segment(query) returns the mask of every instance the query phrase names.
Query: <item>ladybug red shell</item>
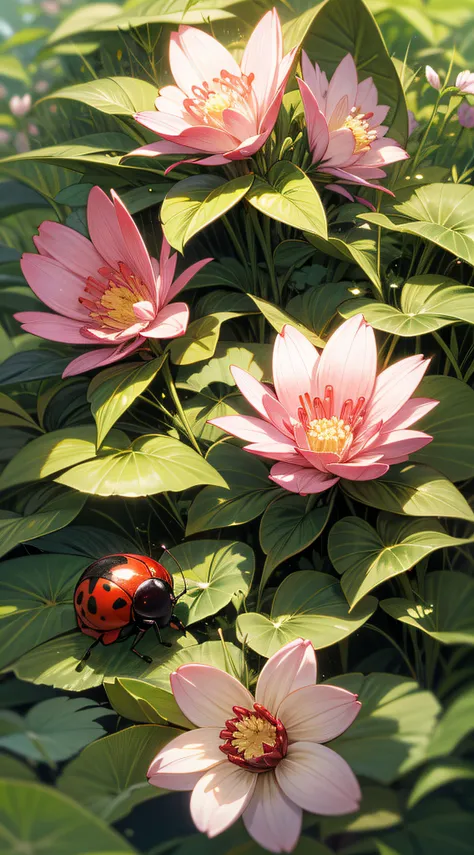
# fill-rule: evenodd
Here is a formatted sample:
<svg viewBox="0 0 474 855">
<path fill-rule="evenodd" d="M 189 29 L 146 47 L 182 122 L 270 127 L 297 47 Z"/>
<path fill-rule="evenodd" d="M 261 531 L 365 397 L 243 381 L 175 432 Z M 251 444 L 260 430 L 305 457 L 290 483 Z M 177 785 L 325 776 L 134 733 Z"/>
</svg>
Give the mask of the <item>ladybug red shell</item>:
<svg viewBox="0 0 474 855">
<path fill-rule="evenodd" d="M 94 645 L 100 642 L 105 645 L 125 640 L 135 633 L 136 637 L 131 650 L 146 661 L 153 661 L 134 648 L 149 628 L 153 627 L 161 644 L 160 629 L 168 626 L 185 631 L 183 624 L 172 612 L 177 600 L 173 591 L 173 578 L 163 565 L 148 556 L 132 554 L 116 554 L 103 557 L 92 563 L 81 575 L 74 592 L 74 603 L 78 627 L 84 634 L 96 639 L 78 665 L 79 671 Z"/>
</svg>

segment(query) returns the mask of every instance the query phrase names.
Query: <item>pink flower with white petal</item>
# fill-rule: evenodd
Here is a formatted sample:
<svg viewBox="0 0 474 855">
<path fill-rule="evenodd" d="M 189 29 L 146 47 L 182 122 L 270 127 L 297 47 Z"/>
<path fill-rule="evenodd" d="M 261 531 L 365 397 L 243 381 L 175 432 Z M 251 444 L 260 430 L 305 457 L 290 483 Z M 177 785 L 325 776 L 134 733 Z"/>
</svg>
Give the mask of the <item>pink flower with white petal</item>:
<svg viewBox="0 0 474 855">
<path fill-rule="evenodd" d="M 313 66 L 304 50 L 301 57 L 304 80 L 298 79 L 305 115 L 309 144 L 313 160 L 318 172 L 333 176 L 344 183 L 373 187 L 388 192 L 383 186 L 372 184 L 370 180 L 386 177 L 383 167 L 410 156 L 394 139 L 384 137 L 389 128 L 382 124 L 389 110 L 387 106 L 379 105 L 377 90 L 370 76 L 359 83 L 357 70 L 353 57 L 349 54 L 339 63 L 330 81 L 317 64 Z"/>
<path fill-rule="evenodd" d="M 360 314 L 344 322 L 330 338 L 321 354 L 298 330 L 287 324 L 276 338 L 273 354 L 273 390 L 240 368 L 232 366 L 231 370 L 236 383 L 243 395 L 258 412 L 260 418 L 240 415 L 215 418 L 210 423 L 250 443 L 244 448 L 251 453 L 278 461 L 270 471 L 270 479 L 283 488 L 302 495 L 321 492 L 333 486 L 341 479 L 365 481 L 378 478 L 387 472 L 390 465 L 406 461 L 411 453 L 418 451 L 432 440 L 431 436 L 408 428 L 437 405 L 437 401 L 411 397 L 431 361 L 418 355 L 402 359 L 377 375 L 377 352 L 373 329 Z"/>
<path fill-rule="evenodd" d="M 202 159 L 192 157 L 193 162 L 215 166 L 250 157 L 264 145 L 274 126 L 297 48 L 283 56 L 281 24 L 277 12 L 273 9 L 263 16 L 250 37 L 240 63 L 215 39 L 201 30 L 188 26 L 180 26 L 178 32 L 171 33 L 169 53 L 170 68 L 177 85 L 163 86 L 155 103 L 156 112 L 146 111 L 134 115 L 137 121 L 162 137 L 163 141 L 144 146 L 130 153 L 153 157 L 164 155 L 207 155 Z"/>
<path fill-rule="evenodd" d="M 356 695 L 344 689 L 327 685 L 316 685 L 316 657 L 311 641 L 299 639 L 287 644 L 269 659 L 259 676 L 254 697 L 236 678 L 212 666 L 197 664 L 182 665 L 170 678 L 173 694 L 182 711 L 197 728 L 177 737 L 158 753 L 148 772 L 149 782 L 160 788 L 191 791 L 191 814 L 197 829 L 212 838 L 227 829 L 241 816 L 248 833 L 263 847 L 273 852 L 291 852 L 296 845 L 301 832 L 303 810 L 322 815 L 339 815 L 358 811 L 361 795 L 358 782 L 350 766 L 339 754 L 322 744 L 336 738 L 352 724 L 361 707 Z"/>
<path fill-rule="evenodd" d="M 474 73 L 469 71 L 470 70 L 465 70 L 457 75 L 455 84 L 458 89 L 460 94 L 464 94 L 465 95 L 469 94 L 474 95 Z"/>
<path fill-rule="evenodd" d="M 441 89 L 441 83 L 439 75 L 431 66 L 427 65 L 425 68 L 425 75 L 427 81 L 431 87 L 438 91 Z"/>
<path fill-rule="evenodd" d="M 34 241 L 39 254 L 25 253 L 21 260 L 22 271 L 32 290 L 52 312 L 19 312 L 15 316 L 25 331 L 52 341 L 98 347 L 76 358 L 67 367 L 62 376 L 69 376 L 114 363 L 136 350 L 149 339 L 171 339 L 185 334 L 189 318 L 189 308 L 185 302 L 171 302 L 198 271 L 212 259 L 207 258 L 190 266 L 174 279 L 178 254 L 170 255 L 170 246 L 163 235 L 160 262 L 149 255 L 139 231 L 127 209 L 115 192 L 111 190 L 112 200 L 98 187 L 94 187 L 88 196 L 87 217 L 91 241 L 70 227 L 54 222 L 43 222 Z"/>
</svg>

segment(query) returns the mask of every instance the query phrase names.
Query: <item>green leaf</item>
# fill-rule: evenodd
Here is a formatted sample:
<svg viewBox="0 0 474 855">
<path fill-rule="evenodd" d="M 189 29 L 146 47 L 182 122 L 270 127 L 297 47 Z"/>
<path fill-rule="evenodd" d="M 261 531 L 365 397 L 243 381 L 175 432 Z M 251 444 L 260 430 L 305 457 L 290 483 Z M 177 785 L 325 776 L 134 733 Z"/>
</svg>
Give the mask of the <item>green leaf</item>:
<svg viewBox="0 0 474 855">
<path fill-rule="evenodd" d="M 2 757 L 1 769 L 3 778 L 27 781 L 36 781 L 36 776 L 32 769 L 23 762 L 14 757 L 7 755 Z"/>
<path fill-rule="evenodd" d="M 24 717 L 11 713 L 0 713 L 0 746 L 35 762 L 46 762 L 51 764 L 68 759 L 94 740 L 104 735 L 106 730 L 95 720 L 108 714 L 108 710 L 102 708 L 97 703 L 86 698 L 55 697 L 41 702 L 30 708 Z"/>
<path fill-rule="evenodd" d="M 237 630 L 239 638 L 246 641 L 249 647 L 264 657 L 270 657 L 286 643 L 302 637 L 310 640 L 317 650 L 339 642 L 361 627 L 373 613 L 377 604 L 374 598 L 368 597 L 349 613 L 348 606 L 337 579 L 327 574 L 311 570 L 292 573 L 286 577 L 277 590 L 272 604 L 270 617 L 255 613 L 240 614 L 237 620 Z"/>
<path fill-rule="evenodd" d="M 101 169 L 105 168 L 114 173 L 118 168 L 123 175 L 136 172 L 136 168 L 121 164 L 121 158 L 131 150 L 133 143 L 132 139 L 124 133 L 105 132 L 92 134 L 59 144 L 36 149 L 4 158 L 2 162 L 2 167 L 21 164 L 21 170 L 24 163 L 41 162 L 85 173 L 93 167 Z M 153 171 L 144 167 L 140 167 L 139 172 L 146 174 Z"/>
<path fill-rule="evenodd" d="M 174 654 L 165 667 L 158 669 L 152 680 L 153 684 L 169 692 L 170 688 L 169 674 L 175 670 L 182 665 L 190 663 L 211 665 L 232 675 L 245 684 L 246 670 L 245 658 L 242 650 L 232 643 L 217 641 L 206 641 L 199 644 L 188 645 Z"/>
<path fill-rule="evenodd" d="M 329 236 L 327 240 L 307 233 L 306 237 L 314 247 L 324 254 L 352 264 L 356 264 L 365 274 L 374 287 L 377 295 L 382 296 L 382 285 L 377 267 L 377 245 L 374 235 L 366 229 L 360 228 L 352 228 L 341 236 Z"/>
<path fill-rule="evenodd" d="M 339 686 L 357 694 L 361 705 L 360 712 L 351 727 L 328 745 L 343 756 L 357 775 L 368 777 L 383 784 L 389 784 L 424 761 L 430 738 L 440 707 L 432 692 L 421 690 L 415 682 L 406 678 L 387 674 L 371 674 L 365 677 L 360 674 L 348 674 L 330 679 L 331 685 Z"/>
<path fill-rule="evenodd" d="M 252 581 L 255 565 L 254 551 L 246 544 L 230 541 L 197 540 L 185 542 L 169 550 L 182 567 L 187 582 L 188 592 L 180 601 L 177 612 L 187 626 L 217 613 L 238 595 L 246 597 Z M 180 571 L 173 559 L 165 553 L 160 562 L 174 575 L 175 591 L 181 576 Z"/>
<path fill-rule="evenodd" d="M 351 293 L 351 289 L 354 289 L 354 282 L 347 281 L 313 284 L 312 279 L 313 267 L 307 267 L 307 273 L 306 284 L 311 286 L 302 293 L 292 298 L 287 305 L 287 310 L 303 323 L 307 324 L 309 328 L 319 334 L 330 322 L 336 315 L 338 308 L 342 302 L 347 300 L 347 304 L 356 299 Z"/>
<path fill-rule="evenodd" d="M 268 470 L 260 460 L 235 446 L 223 442 L 211 449 L 207 458 L 224 479 L 229 488 L 207 487 L 200 491 L 190 506 L 186 532 L 187 536 L 203 531 L 248 522 L 261 514 L 272 499 L 276 497 L 278 489 L 268 478 Z"/>
<path fill-rule="evenodd" d="M 474 261 L 474 188 L 468 184 L 437 183 L 417 188 L 407 201 L 394 204 L 390 217 L 384 214 L 376 213 L 362 214 L 363 218 L 374 224 L 395 232 L 411 234 L 429 241 L 473 265 Z"/>
<path fill-rule="evenodd" d="M 263 371 L 255 357 L 255 353 L 244 346 L 234 346 L 230 342 L 225 347 L 224 354 L 216 356 L 203 366 L 179 369 L 177 387 L 199 392 L 203 391 L 213 383 L 223 383 L 229 386 L 236 386 L 234 378 L 230 371 L 230 366 L 236 366 L 242 368 L 260 381 L 263 377 Z"/>
<path fill-rule="evenodd" d="M 77 101 L 108 115 L 121 116 L 131 116 L 140 111 L 153 110 L 157 92 L 156 87 L 150 83 L 138 78 L 126 77 L 108 77 L 93 80 L 62 88 L 46 96 L 41 100 L 62 99 Z"/>
<path fill-rule="evenodd" d="M 0 77 L 6 77 L 10 79 L 19 81 L 28 86 L 30 85 L 30 77 L 24 63 L 20 61 L 17 57 L 11 54 L 0 56 Z"/>
<path fill-rule="evenodd" d="M 164 724 L 168 723 L 189 729 L 195 727 L 182 713 L 171 691 L 167 691 L 144 681 L 116 677 L 114 681 L 106 681 L 104 685 L 109 701 L 119 715 L 134 721 L 157 724 Z"/>
<path fill-rule="evenodd" d="M 118 495 L 132 497 L 152 495 L 164 491 L 181 491 L 194 486 L 205 484 L 215 485 L 225 489 L 226 483 L 216 470 L 193 449 L 176 439 L 163 435 L 145 435 L 133 441 L 129 447 L 111 451 L 105 455 L 73 467 L 55 480 L 82 492 L 103 496 Z"/>
<path fill-rule="evenodd" d="M 177 182 L 167 195 L 160 210 L 164 233 L 171 246 L 182 253 L 185 245 L 194 235 L 226 213 L 244 197 L 251 186 L 254 179 L 253 174 L 244 175 L 226 182 L 215 175 L 201 174 Z"/>
<path fill-rule="evenodd" d="M 309 328 L 297 320 L 292 316 L 278 307 L 264 299 L 249 295 L 270 324 L 279 334 L 285 325 L 289 324 L 297 329 L 314 345 L 320 347 L 324 347 L 325 342 Z"/>
<path fill-rule="evenodd" d="M 148 726 L 131 727 L 108 736 L 84 749 L 80 755 L 69 764 L 58 780 L 58 787 L 60 791 L 81 804 L 106 822 L 113 823 L 128 815 L 134 807 L 165 792 L 150 785 L 146 776 L 150 764 L 160 749 L 183 731 L 174 728 L 152 725 Z"/>
<path fill-rule="evenodd" d="M 453 753 L 465 738 L 474 728 L 474 720 L 472 714 L 474 699 L 474 686 L 466 686 L 464 690 L 454 698 L 445 710 L 434 731 L 429 748 L 429 758 L 447 757 Z"/>
<path fill-rule="evenodd" d="M 3 361 L 0 367 L 0 385 L 18 384 L 61 375 L 71 360 L 71 357 L 64 357 L 53 351 L 45 349 L 36 350 L 32 351 L 18 352 Z"/>
<path fill-rule="evenodd" d="M 50 208 L 49 202 L 42 195 L 32 188 L 27 186 L 16 180 L 1 181 L 2 195 L 0 201 L 0 218 L 3 218 L 30 209 Z"/>
<path fill-rule="evenodd" d="M 33 510 L 25 509 L 22 515 L 10 511 L 0 510 L 0 556 L 3 556 L 20 544 L 27 542 L 63 528 L 73 521 L 83 508 L 86 497 L 62 490 L 60 494 L 47 501 L 37 509 Z"/>
<path fill-rule="evenodd" d="M 474 780 L 474 764 L 453 759 L 453 760 L 440 761 L 424 770 L 416 782 L 409 796 L 407 803 L 407 808 L 412 808 L 420 801 L 428 795 L 442 787 L 457 781 L 463 780 L 465 781 Z"/>
<path fill-rule="evenodd" d="M 466 574 L 454 571 L 436 571 L 428 573 L 426 577 L 423 596 L 411 601 L 399 598 L 392 598 L 381 601 L 380 605 L 390 616 L 422 631 L 441 643 L 474 645 L 474 580 Z"/>
<path fill-rule="evenodd" d="M 5 394 L 0 392 L 0 427 L 11 427 L 15 426 L 32 428 L 38 431 L 38 426 L 35 421 L 19 403 Z"/>
<path fill-rule="evenodd" d="M 394 515 L 380 514 L 377 523 L 377 531 L 367 522 L 356 517 L 346 517 L 338 521 L 329 532 L 328 548 L 330 559 L 338 573 L 342 574 L 341 585 L 348 602 L 352 608 L 359 600 L 376 587 L 391 578 L 408 570 L 435 550 L 470 542 L 470 539 L 450 537 L 438 522 L 427 519 L 407 520 Z"/>
<path fill-rule="evenodd" d="M 126 206 L 129 212 L 133 215 L 158 204 L 162 202 L 170 188 L 172 182 L 163 180 L 159 184 L 153 183 L 123 191 L 120 191 L 120 197 Z"/>
<path fill-rule="evenodd" d="M 380 840 L 375 840 L 379 855 L 446 855 L 448 850 L 450 855 L 466 855 L 471 851 L 474 832 L 474 818 L 472 812 L 463 811 L 453 800 L 438 798 L 429 799 L 418 806 L 407 815 L 401 828 L 380 835 Z"/>
<path fill-rule="evenodd" d="M 474 392 L 471 387 L 456 378 L 444 376 L 429 376 L 424 378 L 417 390 L 417 394 L 437 400 L 441 403 L 415 425 L 416 429 L 424 431 L 433 437 L 432 443 L 413 454 L 413 460 L 431 466 L 453 481 L 463 480 L 474 476 L 474 448 L 472 440 L 472 428 L 474 416 Z"/>
<path fill-rule="evenodd" d="M 321 834 L 324 839 L 334 834 L 349 833 L 359 833 L 378 830 L 392 827 L 400 823 L 402 819 L 397 793 L 390 788 L 378 786 L 363 786 L 361 806 L 358 812 L 347 815 L 323 818 L 321 825 Z"/>
<path fill-rule="evenodd" d="M 165 357 L 151 360 L 147 362 L 128 364 L 124 366 L 112 366 L 98 373 L 92 380 L 89 386 L 87 398 L 91 405 L 91 410 L 97 426 L 97 448 L 99 448 L 111 428 L 121 416 L 146 389 L 156 376 L 163 364 Z"/>
<path fill-rule="evenodd" d="M 289 161 L 279 161 L 271 167 L 265 178 L 256 177 L 251 188 L 247 194 L 247 199 L 252 206 L 265 215 L 289 226 L 327 239 L 327 225 L 325 212 L 318 193 L 311 181 L 299 167 Z"/>
<path fill-rule="evenodd" d="M 124 838 L 89 811 L 51 786 L 47 786 L 23 781 L 0 780 L 0 848 L 5 854 L 15 852 L 34 855 L 85 855 L 100 852 L 100 855 L 118 855 L 118 853 L 133 853 L 132 849 Z"/>
<path fill-rule="evenodd" d="M 324 529 L 329 517 L 330 509 L 328 505 L 317 507 L 309 507 L 308 498 L 292 495 L 283 495 L 269 505 L 263 515 L 260 526 L 260 543 L 266 557 L 259 588 L 261 593 L 275 568 L 290 557 L 299 553 L 311 544 L 321 533 Z"/>
<path fill-rule="evenodd" d="M 241 313 L 224 311 L 214 313 L 198 319 L 189 324 L 185 334 L 173 340 L 168 346 L 173 363 L 180 365 L 187 365 L 206 360 L 214 355 L 219 338 L 221 326 L 225 321 L 240 317 Z"/>
<path fill-rule="evenodd" d="M 84 31 L 88 31 L 96 27 L 100 28 L 100 24 L 104 22 L 107 18 L 113 18 L 120 14 L 122 10 L 120 5 L 113 3 L 98 2 L 100 3 L 87 4 L 87 8 L 83 7 L 77 8 L 63 19 L 50 36 L 48 40 L 48 44 L 54 44 L 59 41 L 78 34 Z"/>
<path fill-rule="evenodd" d="M 81 556 L 93 559 L 97 559 L 105 555 L 132 552 L 137 552 L 137 542 L 119 532 L 112 532 L 106 529 L 85 525 L 69 525 L 68 527 L 50 535 L 46 535 L 40 540 L 33 540 L 31 544 L 46 552 Z"/>
<path fill-rule="evenodd" d="M 354 499 L 370 506 L 395 513 L 417 516 L 451 517 L 473 521 L 474 516 L 463 496 L 451 482 L 441 474 L 426 466 L 418 464 L 406 463 L 399 465 L 391 466 L 388 472 L 376 480 L 364 482 L 343 481 L 343 489 Z"/>
<path fill-rule="evenodd" d="M 60 634 L 75 628 L 76 622 L 72 600 L 74 588 L 81 573 L 89 563 L 86 559 L 70 556 L 32 555 L 3 562 L 0 580 L 1 607 L 0 612 L 0 667 L 3 667 L 34 647 L 43 643 Z"/>
</svg>

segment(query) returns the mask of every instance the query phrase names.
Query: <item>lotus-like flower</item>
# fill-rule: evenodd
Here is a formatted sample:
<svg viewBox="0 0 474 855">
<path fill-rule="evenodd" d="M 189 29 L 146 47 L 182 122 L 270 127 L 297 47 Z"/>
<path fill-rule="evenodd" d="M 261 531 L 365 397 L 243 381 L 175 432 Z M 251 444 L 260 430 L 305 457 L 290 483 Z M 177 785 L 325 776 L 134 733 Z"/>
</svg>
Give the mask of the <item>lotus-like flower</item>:
<svg viewBox="0 0 474 855">
<path fill-rule="evenodd" d="M 250 157 L 261 148 L 271 133 L 276 120 L 296 49 L 283 56 L 281 24 L 274 8 L 260 20 L 249 40 L 240 63 L 216 40 L 199 29 L 182 25 L 177 32 L 171 34 L 169 57 L 171 70 L 177 85 L 163 86 L 155 103 L 157 112 L 142 112 L 135 115 L 137 121 L 162 137 L 164 141 L 142 147 L 130 153 L 149 156 L 170 155 L 208 155 L 203 159 L 190 158 L 195 162 L 215 166 Z"/>
<path fill-rule="evenodd" d="M 427 65 L 425 68 L 425 75 L 427 81 L 431 87 L 438 91 L 441 89 L 441 83 L 439 75 L 431 66 Z"/>
<path fill-rule="evenodd" d="M 368 186 L 389 192 L 384 187 L 370 183 L 371 179 L 384 178 L 386 174 L 382 167 L 407 158 L 408 154 L 394 139 L 384 137 L 389 127 L 381 125 L 388 112 L 388 107 L 377 103 L 377 90 L 370 76 L 359 84 L 357 70 L 353 57 L 349 54 L 339 63 L 329 83 L 325 74 L 317 64 L 313 66 L 304 50 L 301 58 L 304 80 L 298 80 L 304 107 L 309 144 L 313 161 L 319 172 L 333 176 L 344 183 Z M 328 187 L 342 193 L 337 184 Z"/>
<path fill-rule="evenodd" d="M 466 70 L 457 75 L 455 84 L 461 94 L 467 95 L 468 94 L 474 95 L 474 73 Z"/>
<path fill-rule="evenodd" d="M 34 241 L 39 254 L 25 253 L 21 261 L 22 271 L 32 290 L 54 313 L 32 311 L 16 313 L 15 317 L 25 331 L 52 341 L 99 347 L 74 359 L 65 370 L 63 376 L 70 376 L 118 361 L 144 344 L 147 339 L 169 339 L 183 335 L 188 325 L 189 309 L 185 302 L 170 303 L 186 284 L 211 259 L 207 258 L 190 266 L 174 280 L 177 254 L 169 255 L 170 248 L 164 236 L 159 263 L 149 255 L 139 231 L 127 209 L 112 189 L 112 200 L 98 187 L 94 187 L 88 196 L 87 217 L 91 241 L 70 227 L 54 222 L 43 222 Z"/>
<path fill-rule="evenodd" d="M 250 442 L 244 449 L 257 455 L 279 461 L 271 468 L 270 477 L 279 486 L 302 495 L 321 492 L 333 486 L 340 479 L 365 481 L 380 477 L 388 471 L 390 465 L 406 461 L 409 455 L 430 443 L 432 436 L 407 428 L 431 410 L 439 402 L 422 398 L 409 399 L 421 380 L 430 362 L 419 355 L 402 359 L 377 375 L 377 356 L 374 332 L 360 314 L 344 322 L 330 338 L 322 354 L 295 328 L 286 325 L 276 339 L 273 354 L 273 379 L 275 392 L 238 367 L 230 368 L 241 392 L 262 417 L 226 416 L 214 419 L 210 423 L 235 436 Z"/>
<path fill-rule="evenodd" d="M 9 103 L 10 110 L 12 114 L 17 117 L 22 117 L 30 111 L 32 102 L 31 95 L 28 93 L 22 96 L 17 95 L 13 95 L 10 100 Z"/>
<path fill-rule="evenodd" d="M 272 852 L 292 852 L 300 835 L 303 809 L 322 815 L 339 815 L 358 810 L 361 795 L 357 779 L 347 762 L 333 750 L 321 744 L 337 737 L 351 725 L 361 709 L 357 696 L 344 689 L 328 685 L 316 685 L 316 658 L 311 642 L 298 639 L 284 646 L 268 660 L 259 677 L 254 698 L 236 678 L 212 666 L 197 664 L 182 665 L 170 677 L 173 694 L 182 711 L 198 728 L 178 736 L 159 752 L 148 772 L 150 782 L 158 787 L 175 790 L 192 790 L 191 815 L 198 830 L 212 837 L 224 831 L 241 816 L 249 834 L 261 845 Z"/>
</svg>

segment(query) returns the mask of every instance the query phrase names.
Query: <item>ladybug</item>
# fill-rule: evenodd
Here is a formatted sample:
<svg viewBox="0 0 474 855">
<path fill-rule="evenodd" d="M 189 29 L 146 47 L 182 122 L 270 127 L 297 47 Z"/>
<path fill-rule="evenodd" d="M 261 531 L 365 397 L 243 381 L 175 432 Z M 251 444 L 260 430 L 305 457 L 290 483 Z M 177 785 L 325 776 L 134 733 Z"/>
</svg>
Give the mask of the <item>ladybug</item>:
<svg viewBox="0 0 474 855">
<path fill-rule="evenodd" d="M 92 650 L 100 642 L 105 645 L 124 640 L 135 634 L 131 651 L 148 663 L 152 663 L 152 658 L 139 652 L 135 646 L 152 626 L 161 645 L 172 646 L 161 639 L 160 629 L 169 626 L 185 633 L 185 627 L 172 611 L 179 598 L 186 592 L 186 582 L 183 575 L 184 589 L 178 597 L 174 597 L 172 577 L 162 564 L 149 557 L 135 554 L 114 554 L 100 558 L 87 567 L 80 577 L 74 592 L 74 604 L 78 627 L 85 634 L 95 639 L 75 669 L 81 671 Z"/>
</svg>

